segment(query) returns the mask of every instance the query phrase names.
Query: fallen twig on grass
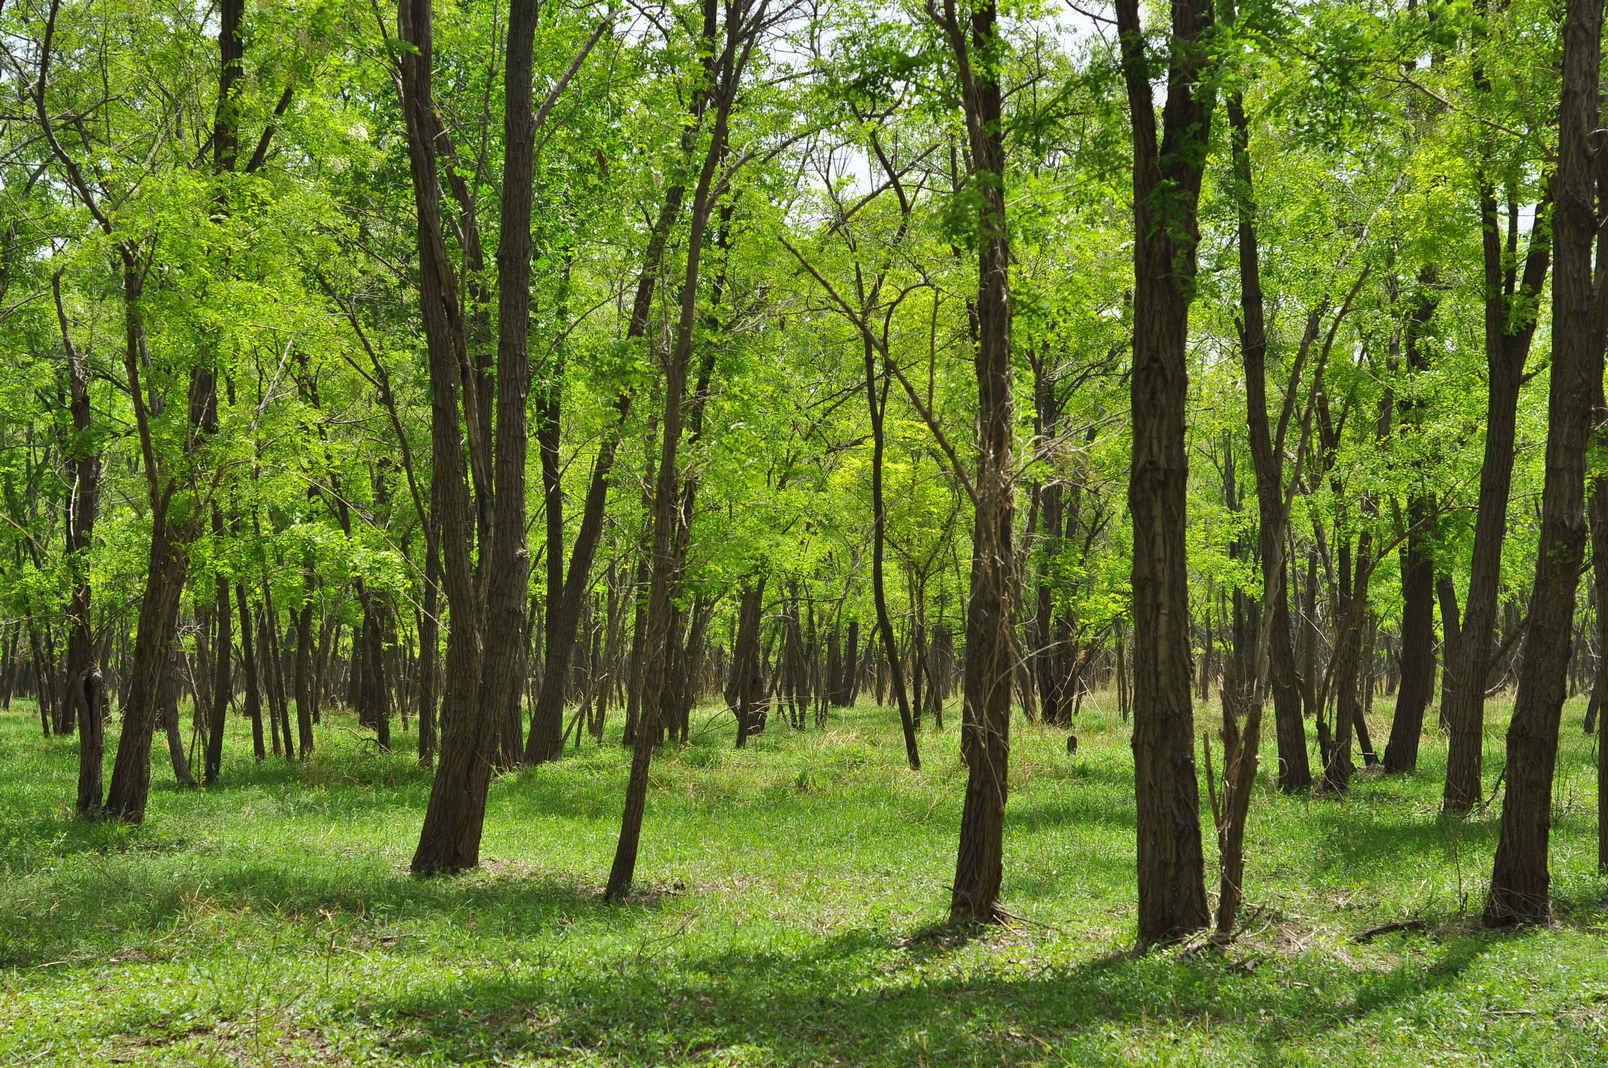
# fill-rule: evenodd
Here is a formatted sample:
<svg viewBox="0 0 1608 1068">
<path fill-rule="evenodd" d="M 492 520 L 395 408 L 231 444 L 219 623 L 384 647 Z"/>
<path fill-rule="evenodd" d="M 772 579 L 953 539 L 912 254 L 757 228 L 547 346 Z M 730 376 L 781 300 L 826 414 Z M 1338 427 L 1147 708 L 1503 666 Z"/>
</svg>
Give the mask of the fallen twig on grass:
<svg viewBox="0 0 1608 1068">
<path fill-rule="evenodd" d="M 1420 931 L 1427 930 L 1428 924 L 1426 920 L 1419 918 L 1413 918 L 1405 920 L 1388 922 L 1368 929 L 1353 936 L 1353 942 L 1364 943 L 1385 934 L 1401 931 Z"/>
</svg>

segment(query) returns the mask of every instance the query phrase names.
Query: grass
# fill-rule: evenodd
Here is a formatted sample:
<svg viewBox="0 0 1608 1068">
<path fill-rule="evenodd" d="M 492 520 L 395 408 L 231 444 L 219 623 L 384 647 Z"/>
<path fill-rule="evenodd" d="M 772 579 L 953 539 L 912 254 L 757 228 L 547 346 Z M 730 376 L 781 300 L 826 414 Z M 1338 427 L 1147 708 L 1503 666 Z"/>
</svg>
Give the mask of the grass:
<svg viewBox="0 0 1608 1068">
<path fill-rule="evenodd" d="M 1593 755 L 1571 704 L 1559 766 L 1552 855 L 1559 923 L 1547 929 L 1491 935 L 1476 926 L 1495 842 L 1498 806 L 1465 822 L 1436 815 L 1445 743 L 1427 737 L 1419 776 L 1359 779 L 1346 802 L 1282 797 L 1260 784 L 1248 828 L 1248 931 L 1224 952 L 1133 952 L 1133 803 L 1127 731 L 1113 716 L 1087 706 L 1076 757 L 1065 754 L 1062 734 L 1019 724 L 1013 745 L 1006 851 L 1005 905 L 1021 922 L 967 937 L 942 929 L 964 781 L 952 734 L 923 736 L 925 770 L 909 773 L 891 714 L 862 706 L 802 735 L 778 726 L 737 752 L 724 720 L 656 760 L 635 899 L 611 908 L 596 896 L 613 852 L 627 759 L 614 743 L 493 782 L 480 872 L 424 881 L 406 874 L 430 782 L 408 753 L 376 754 L 341 716 L 327 718 L 309 764 L 253 763 L 244 726 L 231 722 L 222 786 L 178 792 L 159 752 L 148 819 L 141 828 L 73 819 L 75 739 L 42 739 L 30 709 L 0 715 L 0 1063 L 852 1064 L 1593 1065 L 1608 1063 L 1608 880 L 1596 873 Z M 1487 785 L 1500 762 L 1507 707 L 1494 703 L 1487 740 Z M 1428 927 L 1357 942 L 1358 931 L 1409 917 Z"/>
</svg>

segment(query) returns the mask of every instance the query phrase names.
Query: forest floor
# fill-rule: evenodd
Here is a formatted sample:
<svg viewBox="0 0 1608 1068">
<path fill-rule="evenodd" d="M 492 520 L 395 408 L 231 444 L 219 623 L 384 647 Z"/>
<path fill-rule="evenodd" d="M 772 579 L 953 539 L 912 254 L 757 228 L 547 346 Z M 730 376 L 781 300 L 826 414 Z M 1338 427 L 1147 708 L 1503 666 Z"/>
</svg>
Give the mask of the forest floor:
<svg viewBox="0 0 1608 1068">
<path fill-rule="evenodd" d="M 736 752 L 729 718 L 702 713 L 694 742 L 656 757 L 634 900 L 612 908 L 598 898 L 617 832 L 628 755 L 614 741 L 493 782 L 480 871 L 459 878 L 413 879 L 406 871 L 430 784 L 409 751 L 377 754 L 344 716 L 326 717 L 309 764 L 253 763 L 244 724 L 231 722 L 222 786 L 178 792 L 159 752 L 148 819 L 138 828 L 72 818 L 76 739 L 45 739 L 26 705 L 0 716 L 0 1063 L 345 1064 L 365 1063 L 764 1064 L 1602 1065 L 1608 1062 L 1608 880 L 1596 873 L 1593 764 L 1577 701 L 1567 709 L 1551 851 L 1559 921 L 1547 929 L 1492 935 L 1476 926 L 1495 843 L 1499 805 L 1465 822 L 1436 815 L 1445 744 L 1431 733 L 1417 777 L 1360 777 L 1347 801 L 1281 797 L 1261 783 L 1248 827 L 1247 932 L 1223 952 L 1183 946 L 1135 956 L 1133 766 L 1124 725 L 1093 702 L 1085 705 L 1077 756 L 1067 755 L 1062 733 L 1019 724 L 1013 740 L 1004 901 L 1018 923 L 969 935 L 943 929 L 964 780 L 953 731 L 923 734 L 924 771 L 906 770 L 895 716 L 864 706 L 802 733 L 777 726 Z M 1486 784 L 1500 765 L 1508 705 L 1492 702 Z M 1358 941 L 1357 934 L 1400 920 L 1414 927 Z M 1386 734 L 1388 704 L 1375 708 L 1374 736 Z"/>
</svg>

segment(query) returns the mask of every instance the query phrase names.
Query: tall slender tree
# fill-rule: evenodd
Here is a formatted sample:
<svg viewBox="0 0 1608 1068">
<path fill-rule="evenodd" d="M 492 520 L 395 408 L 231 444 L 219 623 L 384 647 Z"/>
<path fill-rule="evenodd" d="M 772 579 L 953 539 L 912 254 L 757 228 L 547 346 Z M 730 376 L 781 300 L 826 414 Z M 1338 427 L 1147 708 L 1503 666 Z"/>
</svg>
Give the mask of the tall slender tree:
<svg viewBox="0 0 1608 1068">
<path fill-rule="evenodd" d="M 1134 340 L 1131 403 L 1134 442 L 1128 504 L 1133 517 L 1134 741 L 1137 811 L 1139 938 L 1143 944 L 1171 938 L 1208 925 L 1190 687 L 1190 638 L 1186 551 L 1187 459 L 1185 449 L 1188 318 L 1195 287 L 1199 197 L 1215 96 L 1208 50 L 1214 15 L 1211 0 L 1173 0 L 1166 60 L 1166 95 L 1159 134 L 1151 86 L 1151 56 L 1144 38 L 1138 0 L 1116 0 L 1119 43 L 1132 127 L 1135 240 Z"/>
</svg>

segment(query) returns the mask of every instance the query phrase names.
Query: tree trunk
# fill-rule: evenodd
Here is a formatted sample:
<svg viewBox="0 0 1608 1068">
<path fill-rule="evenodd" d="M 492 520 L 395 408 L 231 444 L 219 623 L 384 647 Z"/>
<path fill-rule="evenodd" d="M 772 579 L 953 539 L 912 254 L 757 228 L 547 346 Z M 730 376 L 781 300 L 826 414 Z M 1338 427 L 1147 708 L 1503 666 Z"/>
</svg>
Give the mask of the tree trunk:
<svg viewBox="0 0 1608 1068">
<path fill-rule="evenodd" d="M 1212 28 L 1212 6 L 1203 0 L 1175 0 L 1162 138 L 1158 142 L 1151 88 L 1152 75 L 1136 0 L 1118 0 L 1116 10 L 1133 133 L 1135 246 L 1134 341 L 1131 395 L 1133 450 L 1129 505 L 1133 520 L 1134 712 L 1133 745 L 1136 767 L 1139 939 L 1144 944 L 1173 938 L 1208 925 L 1190 694 L 1190 647 L 1186 551 L 1187 460 L 1185 443 L 1188 312 L 1195 285 L 1195 253 L 1198 240 L 1197 208 L 1213 99 L 1199 44 Z"/>
<path fill-rule="evenodd" d="M 73 437 L 63 450 L 72 462 L 73 485 L 67 501 L 65 520 L 65 556 L 73 582 L 68 608 L 68 638 L 63 713 L 76 716 L 79 738 L 79 768 L 76 812 L 88 816 L 98 815 L 102 805 L 103 784 L 105 697 L 103 676 L 97 660 L 93 632 L 91 587 L 87 555 L 92 543 L 100 496 L 101 457 L 91 441 L 93 415 L 89 393 L 91 371 L 87 361 L 74 344 L 61 297 L 59 273 L 52 278 L 53 296 L 67 362 Z M 4 701 L 9 704 L 11 654 L 0 649 L 0 672 L 6 675 Z"/>
<path fill-rule="evenodd" d="M 665 403 L 660 452 L 653 498 L 653 529 L 641 709 L 617 847 L 605 891 L 607 900 L 619 901 L 631 890 L 646 799 L 647 779 L 670 667 L 673 584 L 678 580 L 675 545 L 681 520 L 677 506 L 683 498 L 677 463 L 698 301 L 700 268 L 716 194 L 716 170 L 725 153 L 731 110 L 750 50 L 742 44 L 760 29 L 749 19 L 746 4 L 726 8 L 725 45 L 716 52 L 719 7 L 705 6 L 702 40 L 709 51 L 704 61 L 706 86 L 693 95 L 714 104 L 713 125 L 695 187 L 686 242 L 686 263 L 672 348 L 665 377 Z M 694 104 L 695 119 L 684 132 L 682 153 L 690 159 L 703 116 L 703 103 Z"/>
<path fill-rule="evenodd" d="M 165 511 L 154 518 L 147 568 L 147 581 L 140 607 L 126 703 L 105 809 L 108 814 L 133 823 L 143 821 L 150 785 L 151 744 L 159 712 L 159 702 L 168 666 L 170 647 L 187 565 L 186 552 L 170 534 Z"/>
<path fill-rule="evenodd" d="M 1016 657 L 1012 601 L 1016 588 L 1013 573 L 1014 479 L 1012 449 L 1014 415 L 1009 288 L 1010 246 L 1005 198 L 1006 162 L 1000 81 L 994 64 L 973 65 L 971 54 L 992 55 L 1001 43 L 995 0 L 985 0 L 971 8 L 966 25 L 952 12 L 944 25 L 957 65 L 978 203 L 979 260 L 975 318 L 975 369 L 979 395 L 972 566 L 967 615 L 961 750 L 968 770 L 950 908 L 952 924 L 998 922 L 1001 917 L 999 897 L 1003 871 L 1003 826 L 1007 789 L 1012 681 Z"/>
<path fill-rule="evenodd" d="M 1568 639 L 1586 534 L 1583 500 L 1585 471 L 1595 399 L 1602 395 L 1603 327 L 1599 313 L 1599 291 L 1608 268 L 1608 243 L 1598 242 L 1595 275 L 1592 254 L 1597 228 L 1595 206 L 1605 184 L 1598 179 L 1601 155 L 1590 147 L 1599 125 L 1599 82 L 1603 13 L 1602 0 L 1568 0 L 1563 28 L 1563 68 L 1553 222 L 1556 263 L 1552 291 L 1553 343 L 1541 531 L 1518 694 L 1507 738 L 1506 788 L 1499 839 L 1484 919 L 1488 927 L 1547 920 L 1550 915 L 1548 855 L 1553 778 L 1569 653 Z"/>
<path fill-rule="evenodd" d="M 1408 533 L 1401 560 L 1403 606 L 1401 672 L 1390 736 L 1383 761 L 1386 772 L 1401 773 L 1416 770 L 1424 715 L 1433 694 L 1435 673 L 1434 624 L 1435 574 L 1430 552 L 1428 525 L 1431 517 L 1431 504 L 1422 494 L 1410 498 L 1407 511 Z"/>
<path fill-rule="evenodd" d="M 1488 384 L 1486 429 L 1469 585 L 1457 640 L 1446 649 L 1441 714 L 1449 730 L 1448 767 L 1443 796 L 1443 811 L 1464 814 L 1480 800 L 1484 729 L 1485 681 L 1491 667 L 1492 643 L 1501 584 L 1501 558 L 1514 457 L 1517 406 L 1551 252 L 1547 221 L 1550 192 L 1537 207 L 1522 275 L 1508 270 L 1490 163 L 1484 163 L 1479 175 L 1485 291 L 1484 323 Z M 1476 71 L 1476 83 L 1483 83 L 1483 73 Z"/>
<path fill-rule="evenodd" d="M 433 537 L 427 540 L 422 609 L 419 616 L 419 667 L 418 702 L 419 764 L 426 767 L 433 765 L 437 744 L 437 721 L 436 716 L 439 628 L 439 600 L 441 568 L 439 551 Z"/>
<path fill-rule="evenodd" d="M 451 614 L 441 713 L 442 754 L 412 870 L 421 873 L 459 870 L 477 864 L 485 782 L 489 782 L 489 732 L 481 728 L 488 719 L 472 706 L 481 668 L 479 616 L 469 555 L 474 526 L 459 424 L 459 360 L 463 338 L 451 331 L 448 308 L 457 306 L 442 233 L 432 117 L 430 8 L 428 0 L 400 0 L 398 15 L 399 37 L 414 48 L 401 58 L 403 107 L 407 123 L 410 169 L 418 218 L 421 311 L 427 339 L 431 383 L 432 503 L 444 555 L 443 579 Z"/>
<path fill-rule="evenodd" d="M 243 667 L 245 678 L 245 709 L 252 726 L 254 759 L 259 762 L 266 758 L 261 711 L 260 684 L 251 616 L 243 584 L 237 583 L 235 587 L 235 601 L 240 624 Z"/>
<path fill-rule="evenodd" d="M 886 598 L 884 561 L 885 553 L 886 510 L 883 491 L 883 467 L 885 438 L 883 426 L 888 394 L 889 382 L 885 372 L 880 393 L 875 387 L 874 351 L 870 339 L 863 340 L 864 382 L 871 420 L 872 440 L 871 487 L 873 515 L 872 530 L 872 580 L 878 632 L 886 661 L 888 665 L 904 738 L 907 762 L 913 770 L 919 770 L 920 762 L 915 723 L 909 704 L 895 637 Z M 881 676 L 879 672 L 877 690 L 877 703 L 882 704 Z"/>
<path fill-rule="evenodd" d="M 1236 93 L 1228 101 L 1236 179 L 1241 188 L 1237 202 L 1242 318 L 1241 354 L 1246 386 L 1248 436 L 1256 485 L 1264 600 L 1273 607 L 1265 639 L 1267 643 L 1278 759 L 1278 786 L 1287 793 L 1309 789 L 1311 777 L 1288 600 L 1286 556 L 1283 541 L 1287 523 L 1282 455 L 1275 448 L 1269 424 L 1266 391 L 1266 350 L 1265 305 L 1260 277 L 1259 238 L 1248 145 L 1248 126 L 1240 94 Z"/>
<path fill-rule="evenodd" d="M 232 619 L 234 614 L 228 576 L 220 570 L 215 579 L 215 601 L 213 614 L 216 625 L 214 648 L 214 675 L 212 699 L 207 718 L 208 729 L 202 781 L 208 785 L 215 783 L 220 775 L 227 712 L 232 692 Z M 221 514 L 215 506 L 212 512 L 213 535 L 221 542 L 224 532 Z"/>
</svg>

